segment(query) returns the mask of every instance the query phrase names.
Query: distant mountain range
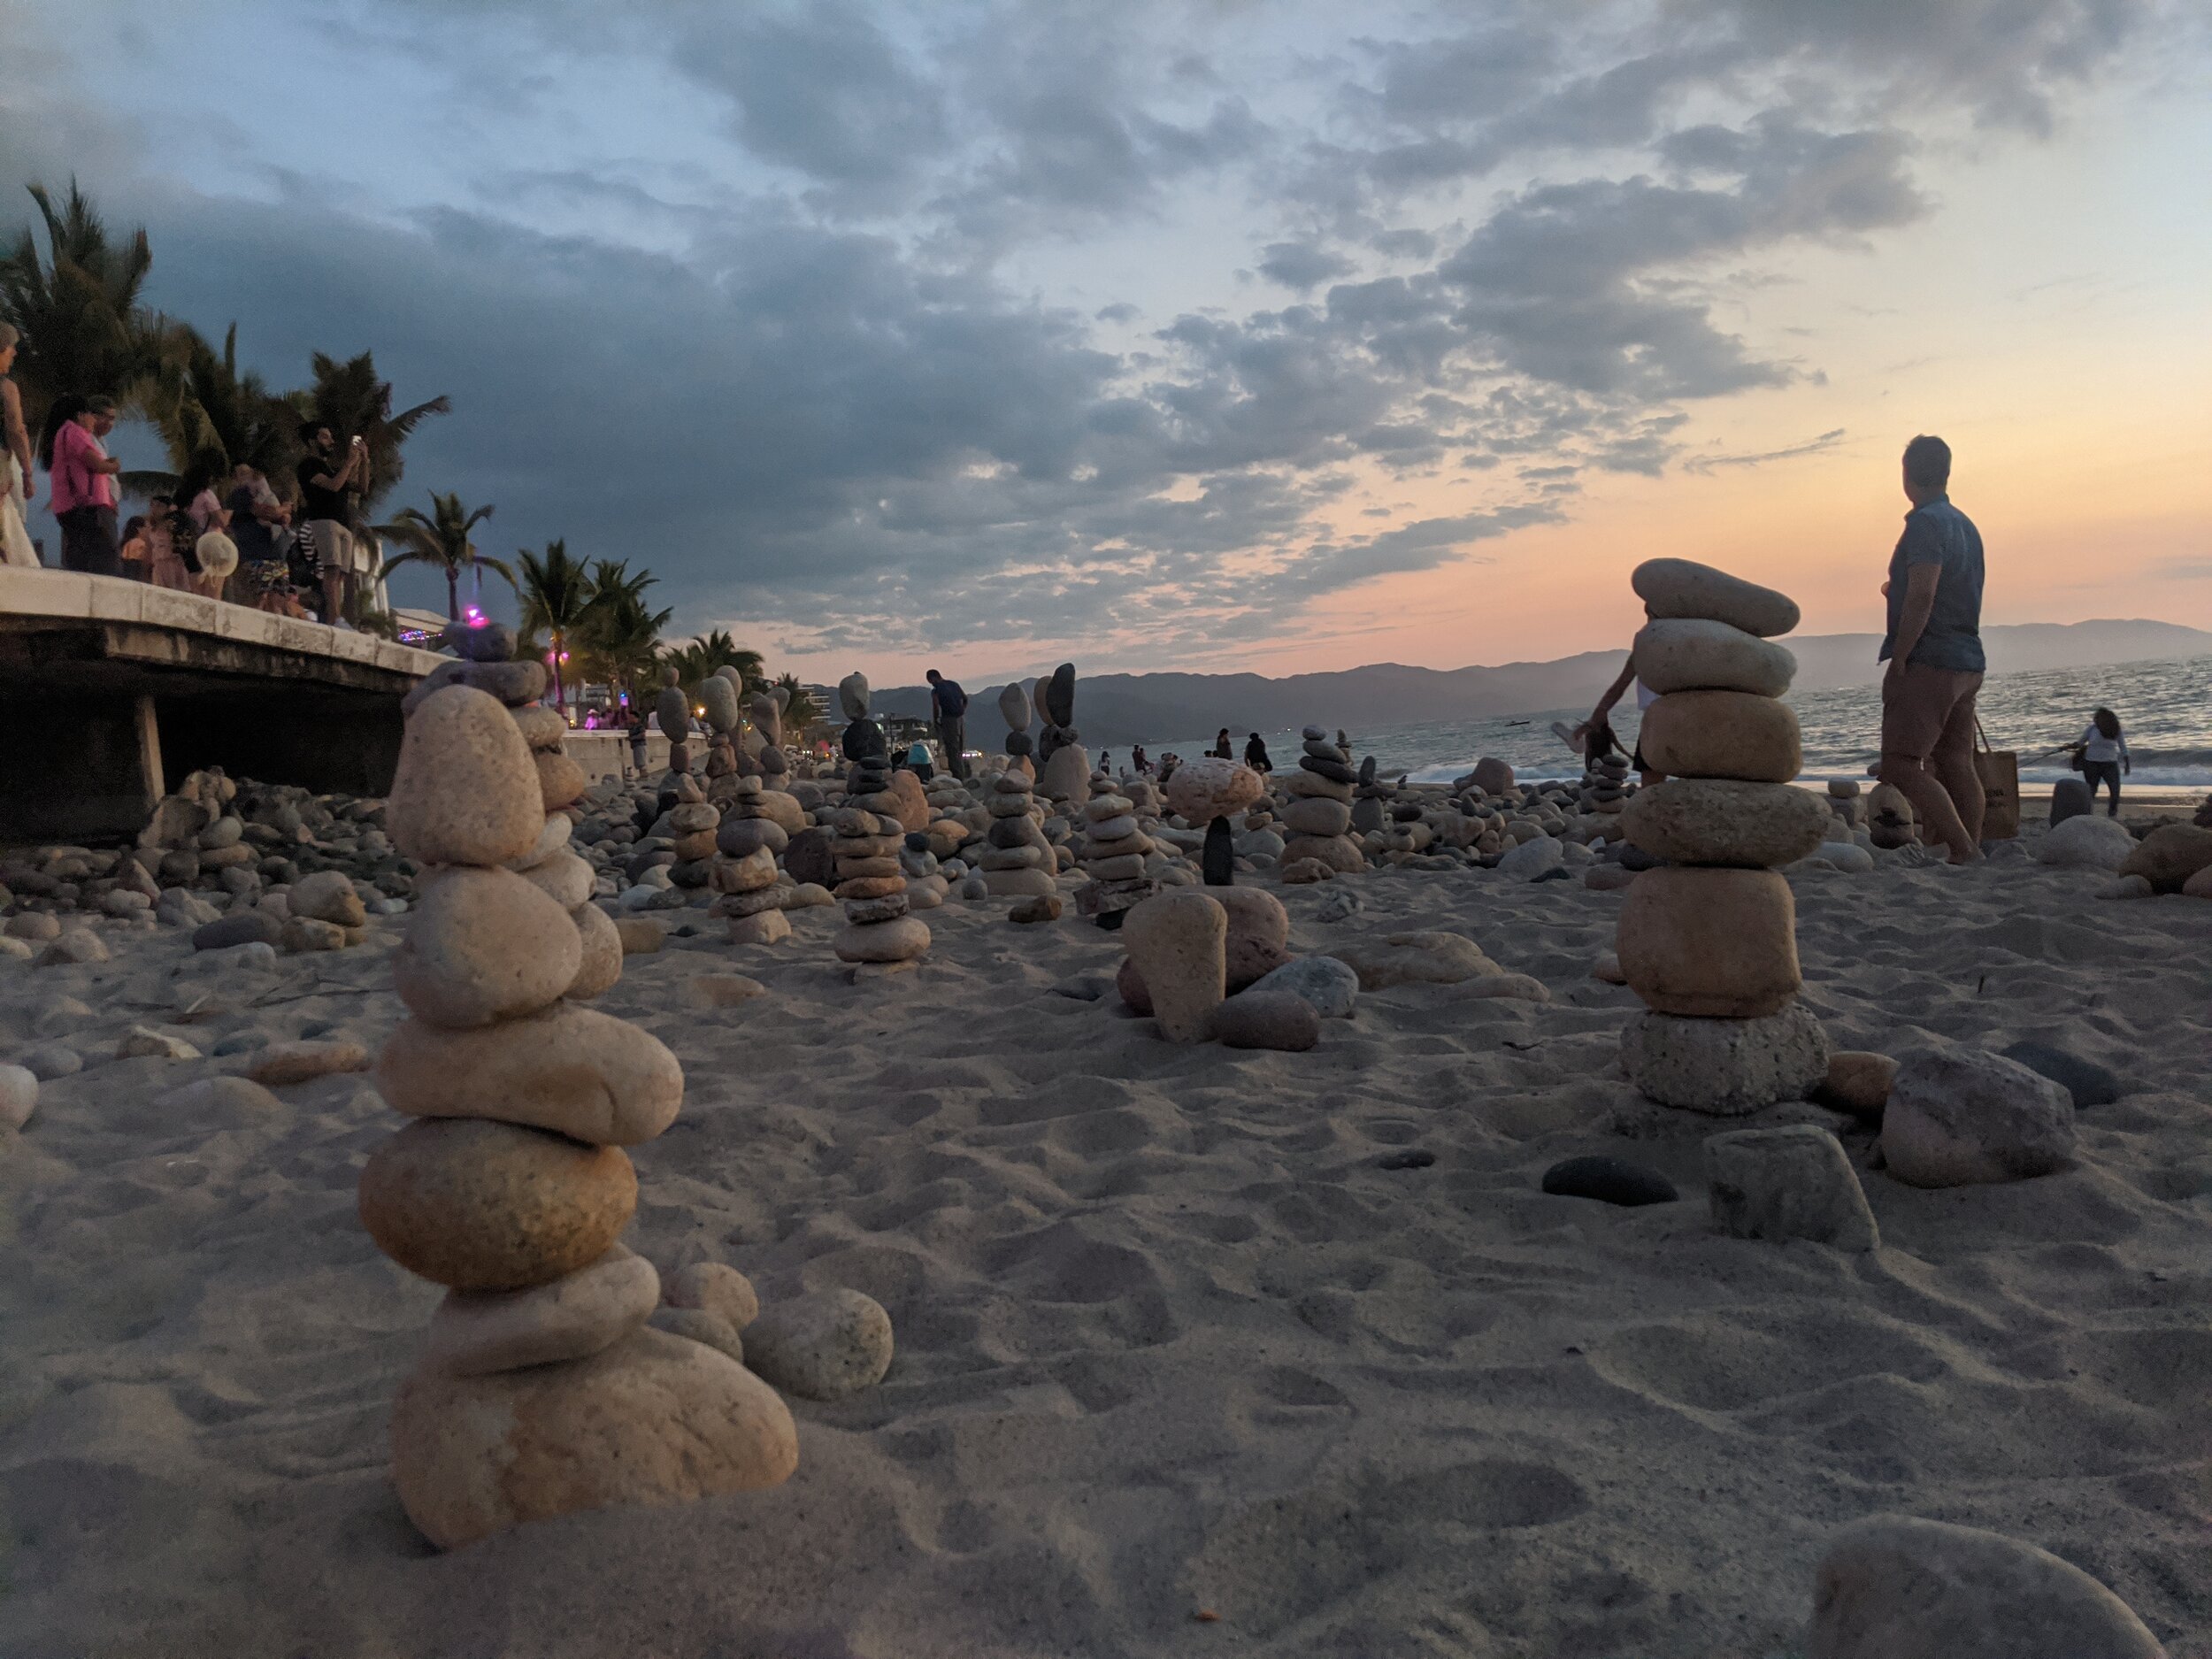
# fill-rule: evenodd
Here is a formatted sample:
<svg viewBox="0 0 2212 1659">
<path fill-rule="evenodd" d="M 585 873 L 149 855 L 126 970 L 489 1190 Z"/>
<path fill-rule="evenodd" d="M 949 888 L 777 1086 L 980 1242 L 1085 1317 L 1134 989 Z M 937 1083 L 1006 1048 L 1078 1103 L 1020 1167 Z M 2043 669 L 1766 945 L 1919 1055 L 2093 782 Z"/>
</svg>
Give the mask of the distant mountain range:
<svg viewBox="0 0 2212 1659">
<path fill-rule="evenodd" d="M 1191 739 L 1227 725 L 1239 738 L 1252 729 L 1272 733 L 1310 723 L 1356 729 L 1586 707 L 1619 671 L 1626 652 L 1619 649 L 1553 660 L 1444 671 L 1388 664 L 1275 679 L 1255 674 L 1083 674 L 1079 662 L 1075 724 L 1090 749 Z M 2156 621 L 2112 619 L 1985 627 L 1984 641 L 1993 673 L 2212 655 L 2212 633 Z M 1871 685 L 1879 680 L 1878 634 L 1850 634 L 1786 639 L 1799 664 L 1796 685 L 1808 689 Z M 970 687 L 968 738 L 975 746 L 996 749 L 1006 736 L 995 686 Z M 929 688 L 921 685 L 878 692 L 872 704 L 879 713 L 926 718 Z"/>
</svg>

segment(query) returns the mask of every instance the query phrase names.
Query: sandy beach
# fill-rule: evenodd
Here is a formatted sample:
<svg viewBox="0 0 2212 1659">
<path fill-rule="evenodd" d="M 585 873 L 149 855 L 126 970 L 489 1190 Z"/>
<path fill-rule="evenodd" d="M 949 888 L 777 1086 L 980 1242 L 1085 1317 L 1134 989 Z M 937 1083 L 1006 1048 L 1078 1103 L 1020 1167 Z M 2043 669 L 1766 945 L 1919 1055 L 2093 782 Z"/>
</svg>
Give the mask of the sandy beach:
<svg viewBox="0 0 2212 1659">
<path fill-rule="evenodd" d="M 1824 1537 L 1856 1517 L 1894 1510 L 1990 1528 L 2055 1551 L 2116 1589 L 2178 1659 L 2210 1654 L 2211 1269 L 2212 911 L 2189 897 L 2101 902 L 2101 875 L 2009 862 L 1962 872 L 1885 864 L 1870 874 L 1793 874 L 1807 998 L 1837 1047 L 1901 1053 L 1930 1035 L 1994 1048 L 2034 1037 L 2113 1068 L 2124 1098 L 2082 1111 L 2075 1167 L 2015 1184 L 1921 1192 L 1871 1170 L 1863 1130 L 1804 1103 L 1760 1115 L 1836 1126 L 1854 1156 L 1885 1240 L 1871 1255 L 1719 1237 L 1708 1217 L 1700 1141 L 1729 1122 L 1653 1106 L 1624 1080 L 1617 1041 L 1637 999 L 1591 977 L 1622 900 L 1572 883 L 1398 868 L 1281 893 L 1302 955 L 1419 926 L 1463 932 L 1548 1002 L 1417 984 L 1369 993 L 1303 1055 L 1170 1045 L 1111 994 L 1118 941 L 1078 919 L 1017 928 L 1001 902 L 944 904 L 919 972 L 856 987 L 827 950 L 834 910 L 795 910 L 787 942 L 733 948 L 700 911 L 599 1003 L 668 1042 L 688 1078 L 681 1119 L 636 1153 L 642 1197 L 626 1242 L 661 1266 L 726 1261 L 772 1295 L 845 1285 L 880 1300 L 895 1322 L 897 1358 L 880 1386 L 838 1406 L 795 1402 L 802 1463 L 783 1487 L 675 1508 L 581 1513 L 436 1555 L 402 1514 L 386 1469 L 386 1414 L 439 1293 L 378 1255 L 354 1215 L 358 1167 L 394 1120 L 361 1073 L 279 1089 L 280 1110 L 244 1114 L 188 1086 L 244 1059 L 105 1059 L 129 1025 L 150 1022 L 207 1050 L 239 1032 L 383 1040 L 400 1016 L 388 959 L 404 918 L 373 918 L 365 945 L 241 974 L 189 970 L 188 934 L 102 928 L 111 961 L 49 967 L 0 960 L 0 1055 L 59 1040 L 87 1056 L 0 1156 L 10 1252 L 0 1374 L 0 1649 L 21 1658 L 639 1655 L 714 1659 L 1210 1654 L 1765 1659 L 1798 1653 Z M 1583 1151 L 1635 1156 L 1673 1179 L 1680 1202 L 1629 1210 L 1540 1192 L 1541 1171 Z M 1318 905 L 1348 886 L 1362 909 L 1324 924 Z"/>
</svg>

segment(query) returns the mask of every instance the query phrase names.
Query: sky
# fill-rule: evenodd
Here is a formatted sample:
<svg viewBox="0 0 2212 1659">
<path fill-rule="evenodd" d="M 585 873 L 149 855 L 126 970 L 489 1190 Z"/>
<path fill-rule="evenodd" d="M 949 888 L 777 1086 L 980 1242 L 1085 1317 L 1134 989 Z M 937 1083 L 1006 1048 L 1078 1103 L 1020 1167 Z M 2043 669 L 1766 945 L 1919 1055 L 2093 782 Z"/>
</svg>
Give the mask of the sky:
<svg viewBox="0 0 2212 1659">
<path fill-rule="evenodd" d="M 1389 660 L 1447 668 L 1620 646 L 1640 620 L 1626 572 L 1654 555 L 1695 557 L 1791 592 L 1812 633 L 1879 630 L 1879 581 L 1903 511 L 1896 456 L 1914 433 L 1940 433 L 1955 450 L 1953 495 L 1985 533 L 1991 623 L 2139 617 L 2212 626 L 2212 14 L 2183 0 L 1543 0 L 1450 5 L 936 0 L 917 4 L 453 0 L 77 0 L 0 9 L 0 230 L 32 216 L 21 182 L 80 180 L 114 222 L 150 229 L 152 303 L 217 338 L 235 320 L 242 357 L 280 386 L 303 381 L 309 353 L 371 349 L 403 403 L 451 396 L 413 442 L 395 508 L 445 489 L 496 507 L 479 545 L 501 557 L 549 541 L 652 569 L 678 635 L 721 626 L 804 679 L 912 683 L 926 664 L 980 682 L 1047 669 L 1310 672 Z M 407 578 L 402 602 L 437 603 L 442 582 Z"/>
</svg>

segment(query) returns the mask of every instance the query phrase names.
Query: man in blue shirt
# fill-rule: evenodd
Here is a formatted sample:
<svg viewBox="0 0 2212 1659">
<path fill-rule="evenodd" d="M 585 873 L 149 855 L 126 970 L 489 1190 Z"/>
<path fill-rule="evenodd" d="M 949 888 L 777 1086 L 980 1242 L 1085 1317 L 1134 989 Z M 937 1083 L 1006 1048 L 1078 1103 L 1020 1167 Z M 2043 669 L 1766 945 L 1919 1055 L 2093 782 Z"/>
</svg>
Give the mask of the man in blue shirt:
<svg viewBox="0 0 2212 1659">
<path fill-rule="evenodd" d="M 1978 630 L 1984 581 L 1984 547 L 1975 526 L 1947 497 L 1952 452 L 1940 438 L 1924 435 L 1913 438 L 1902 455 L 1903 491 L 1913 504 L 1891 560 L 1886 583 L 1887 631 L 1878 658 L 1889 664 L 1884 678 L 1879 777 L 1908 796 L 1927 837 L 1945 844 L 1955 864 L 1977 861 L 1985 801 L 1975 764 L 1976 700 L 1986 664 Z"/>
<path fill-rule="evenodd" d="M 964 758 L 964 715 L 968 697 L 958 683 L 944 678 L 933 668 L 925 672 L 931 687 L 931 718 L 944 753 L 947 769 L 953 778 L 965 781 L 970 774 Z"/>
</svg>

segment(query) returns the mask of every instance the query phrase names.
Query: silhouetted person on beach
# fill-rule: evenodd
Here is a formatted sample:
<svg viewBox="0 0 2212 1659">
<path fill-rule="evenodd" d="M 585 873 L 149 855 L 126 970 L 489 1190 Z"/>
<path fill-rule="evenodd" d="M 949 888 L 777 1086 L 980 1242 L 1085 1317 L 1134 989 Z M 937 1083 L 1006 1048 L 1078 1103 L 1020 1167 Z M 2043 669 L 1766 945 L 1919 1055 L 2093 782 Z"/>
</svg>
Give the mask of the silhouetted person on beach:
<svg viewBox="0 0 2212 1659">
<path fill-rule="evenodd" d="M 957 682 L 943 678 L 938 670 L 931 669 L 925 673 L 931 688 L 931 719 L 944 755 L 947 772 L 956 780 L 965 780 L 969 774 L 964 757 L 964 715 L 968 702 L 967 695 Z"/>
<path fill-rule="evenodd" d="M 1219 730 L 1211 755 L 1215 757 L 1228 759 L 1234 757 L 1229 730 L 1225 727 Z"/>
<path fill-rule="evenodd" d="M 1985 801 L 1974 761 L 1977 695 L 1986 664 L 1978 629 L 1984 583 L 1984 548 L 1977 527 L 1947 498 L 1952 451 L 1940 438 L 1921 434 L 1906 446 L 1902 458 L 1903 491 L 1913 504 L 1893 556 L 1884 592 L 1887 601 L 1887 631 L 1878 658 L 1889 664 L 1884 678 L 1879 778 L 1907 795 L 1925 830 L 1947 847 L 1954 864 L 1977 861 Z"/>
<path fill-rule="evenodd" d="M 1244 764 L 1264 775 L 1273 772 L 1272 762 L 1261 734 L 1256 731 L 1249 734 L 1244 755 Z"/>
<path fill-rule="evenodd" d="M 2092 808 L 2100 787 L 2108 785 L 2111 793 L 2108 816 L 2118 817 L 2123 772 L 2131 772 L 2131 762 L 2120 723 L 2114 712 L 2106 707 L 2095 710 L 2092 722 L 2073 747 L 2078 752 L 2081 771 L 2089 787 Z"/>
</svg>

